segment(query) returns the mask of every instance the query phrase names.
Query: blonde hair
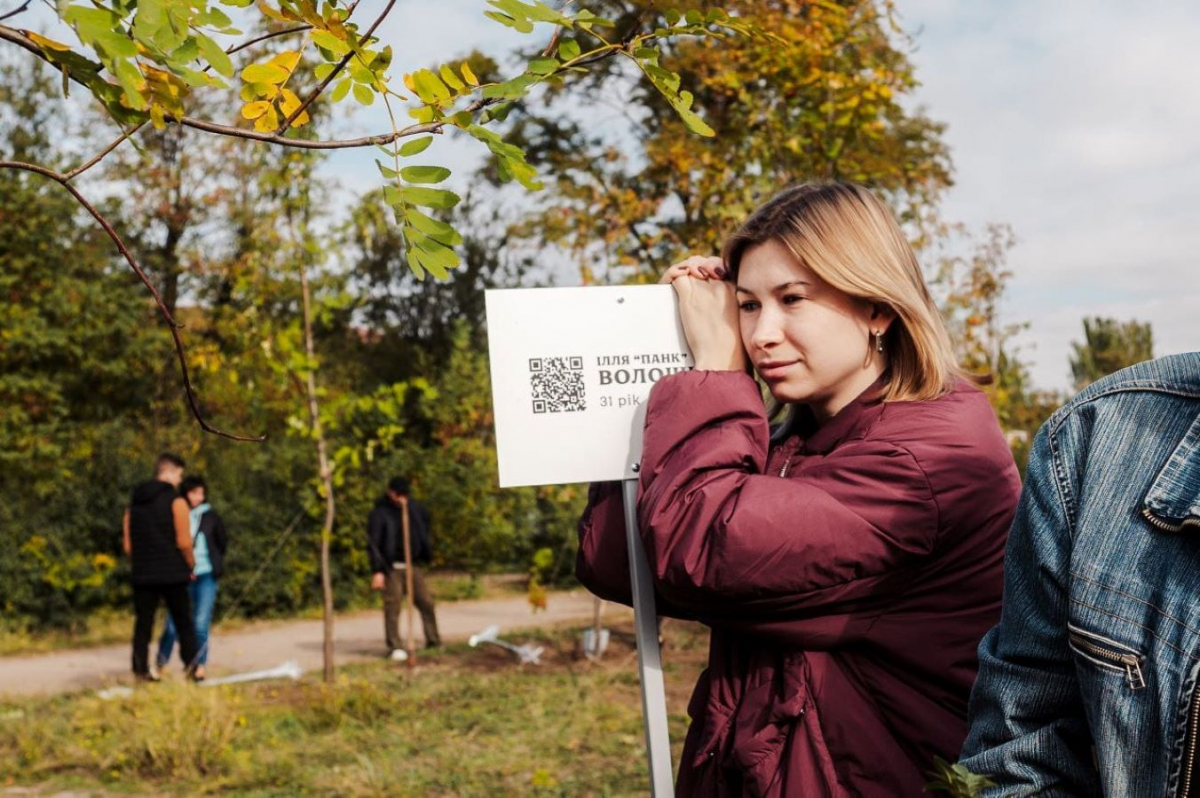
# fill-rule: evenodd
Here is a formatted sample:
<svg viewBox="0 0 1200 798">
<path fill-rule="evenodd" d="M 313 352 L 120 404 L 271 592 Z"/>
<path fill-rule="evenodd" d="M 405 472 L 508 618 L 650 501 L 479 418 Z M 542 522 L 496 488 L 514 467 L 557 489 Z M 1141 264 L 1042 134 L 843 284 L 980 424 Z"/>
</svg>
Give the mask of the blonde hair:
<svg viewBox="0 0 1200 798">
<path fill-rule="evenodd" d="M 785 189 L 754 212 L 724 246 L 723 257 L 730 279 L 736 280 L 742 257 L 749 248 L 770 241 L 779 241 L 812 273 L 847 295 L 888 306 L 897 316 L 883 337 L 887 363 L 883 401 L 929 400 L 949 392 L 965 374 L 956 361 L 955 352 L 911 247 L 889 209 L 867 189 L 854 183 L 803 183 Z"/>
</svg>

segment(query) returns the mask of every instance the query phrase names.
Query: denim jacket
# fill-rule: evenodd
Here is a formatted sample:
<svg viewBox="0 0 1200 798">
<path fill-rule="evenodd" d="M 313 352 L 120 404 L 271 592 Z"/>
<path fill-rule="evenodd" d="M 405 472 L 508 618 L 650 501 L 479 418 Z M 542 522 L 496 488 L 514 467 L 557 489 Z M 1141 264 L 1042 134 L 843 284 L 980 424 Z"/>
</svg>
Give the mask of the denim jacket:
<svg viewBox="0 0 1200 798">
<path fill-rule="evenodd" d="M 1145 362 L 1096 382 L 1052 416 L 1036 436 L 1024 491 L 1007 544 L 1003 618 L 979 645 L 980 669 L 970 702 L 971 725 L 962 764 L 996 783 L 984 795 L 1080 796 L 1084 795 L 1200 797 L 1200 559 L 1200 352 Z"/>
</svg>

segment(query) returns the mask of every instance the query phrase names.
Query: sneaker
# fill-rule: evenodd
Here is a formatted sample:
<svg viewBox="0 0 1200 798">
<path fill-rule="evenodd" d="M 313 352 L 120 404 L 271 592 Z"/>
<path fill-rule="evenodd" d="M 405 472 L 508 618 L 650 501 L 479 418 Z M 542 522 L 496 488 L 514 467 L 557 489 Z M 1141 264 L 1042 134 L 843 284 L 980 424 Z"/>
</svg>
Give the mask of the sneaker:
<svg viewBox="0 0 1200 798">
<path fill-rule="evenodd" d="M 406 651 L 398 648 L 391 651 L 388 657 L 391 661 L 403 662 L 408 660 L 408 655 Z"/>
</svg>

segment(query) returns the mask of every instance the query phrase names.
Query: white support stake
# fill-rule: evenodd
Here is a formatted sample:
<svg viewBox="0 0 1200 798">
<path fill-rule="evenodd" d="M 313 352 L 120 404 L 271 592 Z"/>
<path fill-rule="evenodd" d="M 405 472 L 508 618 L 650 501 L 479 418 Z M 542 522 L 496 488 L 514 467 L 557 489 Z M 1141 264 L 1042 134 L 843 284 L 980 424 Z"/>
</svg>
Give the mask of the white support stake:
<svg viewBox="0 0 1200 798">
<path fill-rule="evenodd" d="M 623 480 L 623 492 L 627 537 L 631 572 L 631 580 L 644 719 L 651 785 L 653 798 L 667 798 L 674 794 L 664 683 L 658 633 L 654 589 L 648 562 L 638 529 L 636 506 L 638 479 Z"/>
</svg>

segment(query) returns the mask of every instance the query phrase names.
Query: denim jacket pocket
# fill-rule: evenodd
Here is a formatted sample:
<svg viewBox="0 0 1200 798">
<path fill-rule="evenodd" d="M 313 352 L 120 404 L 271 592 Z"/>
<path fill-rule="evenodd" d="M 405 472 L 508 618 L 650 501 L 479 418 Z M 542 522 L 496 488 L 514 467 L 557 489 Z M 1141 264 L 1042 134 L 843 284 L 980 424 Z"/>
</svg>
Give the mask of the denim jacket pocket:
<svg viewBox="0 0 1200 798">
<path fill-rule="evenodd" d="M 1083 629 L 1068 622 L 1068 644 L 1072 651 L 1079 657 L 1099 668 L 1124 676 L 1127 684 L 1131 690 L 1137 691 L 1146 688 L 1145 669 L 1145 656 L 1135 649 L 1104 636 Z"/>
</svg>

